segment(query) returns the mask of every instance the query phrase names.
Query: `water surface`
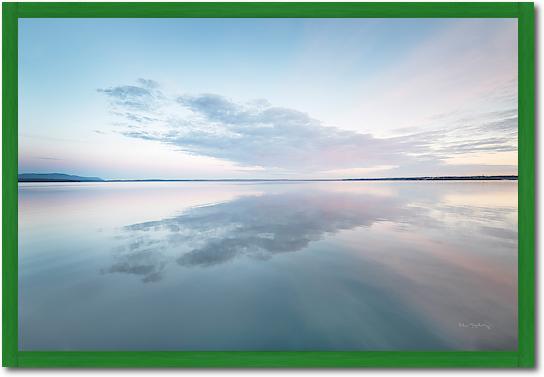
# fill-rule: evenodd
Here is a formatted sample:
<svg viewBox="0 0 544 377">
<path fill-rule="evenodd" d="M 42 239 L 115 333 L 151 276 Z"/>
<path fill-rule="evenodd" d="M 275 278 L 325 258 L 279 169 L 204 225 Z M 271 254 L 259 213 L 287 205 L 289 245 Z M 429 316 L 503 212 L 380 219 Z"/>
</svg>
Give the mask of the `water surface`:
<svg viewBox="0 0 544 377">
<path fill-rule="evenodd" d="M 260 182 L 31 183 L 19 184 L 19 343 L 21 350 L 516 350 L 517 339 L 517 182 Z"/>
</svg>

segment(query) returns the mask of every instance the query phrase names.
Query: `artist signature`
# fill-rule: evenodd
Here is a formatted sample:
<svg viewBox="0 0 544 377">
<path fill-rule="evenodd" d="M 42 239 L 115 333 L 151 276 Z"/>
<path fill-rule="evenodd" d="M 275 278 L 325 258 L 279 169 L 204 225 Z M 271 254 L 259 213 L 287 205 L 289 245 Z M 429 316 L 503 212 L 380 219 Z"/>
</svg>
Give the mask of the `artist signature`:
<svg viewBox="0 0 544 377">
<path fill-rule="evenodd" d="M 459 322 L 458 325 L 459 327 L 466 328 L 475 328 L 473 329 L 480 328 L 485 328 L 490 331 L 492 326 L 490 324 L 478 322 L 479 323 L 469 323 Z"/>
</svg>

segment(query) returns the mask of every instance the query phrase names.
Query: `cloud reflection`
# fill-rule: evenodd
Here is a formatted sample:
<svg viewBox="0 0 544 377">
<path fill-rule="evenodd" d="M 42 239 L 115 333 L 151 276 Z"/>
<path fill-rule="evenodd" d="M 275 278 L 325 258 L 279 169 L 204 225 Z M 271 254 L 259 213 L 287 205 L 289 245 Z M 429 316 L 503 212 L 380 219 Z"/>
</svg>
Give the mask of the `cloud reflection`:
<svg viewBox="0 0 544 377">
<path fill-rule="evenodd" d="M 143 282 L 155 282 L 160 280 L 170 264 L 186 267 L 209 267 L 226 263 L 238 258 L 250 258 L 254 260 L 268 260 L 276 255 L 304 250 L 312 243 L 344 230 L 349 230 L 359 227 L 369 227 L 376 223 L 384 222 L 393 223 L 396 230 L 402 232 L 410 232 L 413 226 L 440 234 L 448 234 L 453 229 L 466 228 L 466 232 L 476 232 L 496 243 L 517 243 L 517 231 L 505 227 L 506 219 L 515 209 L 470 207 L 445 204 L 430 196 L 431 192 L 417 192 L 421 197 L 414 202 L 400 198 L 417 197 L 407 186 L 403 195 L 379 195 L 364 191 L 342 192 L 313 190 L 296 190 L 239 197 L 230 201 L 195 207 L 173 217 L 123 226 L 117 238 L 121 243 L 116 249 L 113 265 L 103 270 L 104 273 L 122 273 L 140 276 Z M 364 245 L 366 240 L 361 239 L 359 244 Z M 463 231 L 458 237 L 463 238 Z"/>
<path fill-rule="evenodd" d="M 161 250 L 162 246 L 157 246 L 158 241 L 150 240 L 140 239 L 130 243 L 128 246 L 123 246 L 117 249 L 120 253 L 117 257 L 118 260 L 110 267 L 102 270 L 102 273 L 123 273 L 141 276 L 143 282 L 155 282 L 161 280 L 163 271 L 167 265 L 167 260 Z"/>
<path fill-rule="evenodd" d="M 116 256 L 117 262 L 105 271 L 140 275 L 146 283 L 159 280 L 166 264 L 172 257 L 166 256 L 165 251 L 169 251 L 176 263 L 182 266 L 195 266 L 206 267 L 221 264 L 240 257 L 247 257 L 260 260 L 266 260 L 278 254 L 303 250 L 311 243 L 331 234 L 361 226 L 369 226 L 378 221 L 393 220 L 400 221 L 408 212 L 399 198 L 356 193 L 309 191 L 283 193 L 241 197 L 232 201 L 194 208 L 174 217 L 128 225 L 122 229 L 121 239 L 128 240 L 128 244 L 120 246 Z"/>
<path fill-rule="evenodd" d="M 32 219 L 32 224 L 24 223 L 25 236 L 51 221 L 46 215 L 57 209 L 52 233 L 37 232 L 22 241 L 21 268 L 25 350 L 59 349 L 68 344 L 75 349 L 162 350 L 515 350 L 517 343 L 517 215 L 516 206 L 517 182 L 314 183 L 161 184 L 132 186 L 133 196 L 111 184 L 109 191 L 72 186 L 20 189 L 22 219 Z M 486 323 L 491 329 L 459 326 Z M 194 192 L 209 192 L 196 201 Z M 51 250 L 51 258 L 43 259 L 44 251 Z M 102 276 L 96 273 L 103 266 Z"/>
</svg>

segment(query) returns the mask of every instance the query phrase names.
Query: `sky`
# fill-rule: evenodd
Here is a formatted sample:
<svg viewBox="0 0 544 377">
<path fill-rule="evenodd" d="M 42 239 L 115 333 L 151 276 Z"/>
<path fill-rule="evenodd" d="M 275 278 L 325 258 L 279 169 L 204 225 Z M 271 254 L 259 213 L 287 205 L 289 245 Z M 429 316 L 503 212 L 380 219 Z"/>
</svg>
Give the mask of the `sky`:
<svg viewBox="0 0 544 377">
<path fill-rule="evenodd" d="M 517 174 L 517 19 L 19 19 L 19 173 L 62 173 L 111 179 L 334 178 Z"/>
</svg>

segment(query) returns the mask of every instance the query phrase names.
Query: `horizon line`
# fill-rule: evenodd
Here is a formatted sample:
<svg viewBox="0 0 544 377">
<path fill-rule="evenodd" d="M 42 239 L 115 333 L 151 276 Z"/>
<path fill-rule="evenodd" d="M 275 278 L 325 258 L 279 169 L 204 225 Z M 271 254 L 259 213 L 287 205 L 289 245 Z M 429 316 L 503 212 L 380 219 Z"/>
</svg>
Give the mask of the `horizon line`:
<svg viewBox="0 0 544 377">
<path fill-rule="evenodd" d="M 261 182 L 288 181 L 298 182 L 311 181 L 317 182 L 322 181 L 382 181 L 405 180 L 514 180 L 518 180 L 518 175 L 469 175 L 429 176 L 395 177 L 378 177 L 372 178 L 368 177 L 348 178 L 177 178 L 173 179 L 153 178 L 131 179 L 104 179 L 97 177 L 89 177 L 79 176 L 61 173 L 20 173 L 18 176 L 18 182 L 229 182 L 238 181 L 242 182 L 247 181 Z M 66 176 L 66 178 L 52 178 L 42 177 L 49 175 L 57 175 Z M 24 178 L 20 177 L 26 175 L 31 175 L 42 176 L 33 178 L 32 177 Z"/>
</svg>

